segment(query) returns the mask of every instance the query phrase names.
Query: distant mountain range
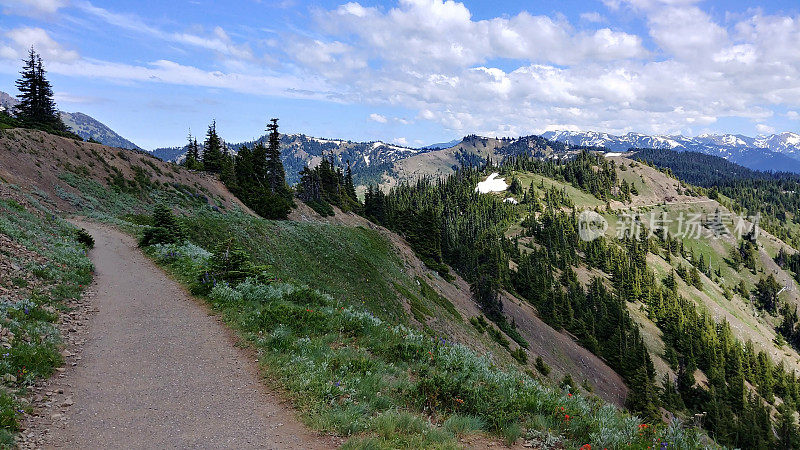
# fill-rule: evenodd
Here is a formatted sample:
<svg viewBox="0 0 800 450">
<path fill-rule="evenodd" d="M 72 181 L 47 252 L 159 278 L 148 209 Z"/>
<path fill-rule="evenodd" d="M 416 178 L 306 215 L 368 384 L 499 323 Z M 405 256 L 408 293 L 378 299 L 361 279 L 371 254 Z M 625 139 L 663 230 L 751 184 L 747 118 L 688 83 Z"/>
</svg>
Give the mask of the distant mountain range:
<svg viewBox="0 0 800 450">
<path fill-rule="evenodd" d="M 60 114 L 63 121 L 71 131 L 86 140 L 92 139 L 105 145 L 128 149 L 141 149 L 137 145 L 119 135 L 106 125 L 88 115 L 78 112 L 73 113 L 60 111 Z M 6 110 L 10 110 L 19 103 L 16 98 L 4 92 L 0 91 L 0 107 Z"/>
<path fill-rule="evenodd" d="M 347 140 L 318 138 L 298 134 L 281 135 L 282 157 L 289 184 L 299 181 L 299 172 L 307 165 L 314 167 L 325 157 L 332 158 L 337 165 L 344 166 L 349 162 L 353 170 L 355 182 L 360 185 L 379 182 L 383 174 L 391 170 L 395 162 L 425 151 L 376 141 L 372 142 L 356 142 Z M 185 158 L 186 147 L 173 147 L 153 149 L 153 155 L 163 160 L 180 162 Z M 235 154 L 241 146 L 251 147 L 260 142 L 266 144 L 268 136 L 263 136 L 256 140 L 226 145 L 230 152 Z"/>
<path fill-rule="evenodd" d="M 705 134 L 694 137 L 667 135 L 648 135 L 636 133 L 630 133 L 623 135 L 616 135 L 600 132 L 551 131 L 544 133 L 543 137 L 575 146 L 602 147 L 612 151 L 626 151 L 633 148 L 669 149 L 679 151 L 693 151 L 721 157 L 754 170 L 773 171 L 786 171 L 800 173 L 800 137 L 797 133 L 787 132 L 766 136 L 752 137 L 728 134 L 719 135 Z"/>
<path fill-rule="evenodd" d="M 456 139 L 449 142 L 443 143 L 432 144 L 424 147 L 420 147 L 420 150 L 431 150 L 444 149 L 453 147 L 459 143 L 460 143 L 462 139 Z"/>
<path fill-rule="evenodd" d="M 720 157 L 753 170 L 800 172 L 800 136 L 794 133 L 784 133 L 754 138 L 730 135 L 702 135 L 697 137 L 671 136 L 654 136 L 631 133 L 622 136 L 592 132 L 548 132 L 540 136 L 534 135 L 516 138 L 491 138 L 471 135 L 459 140 L 415 149 L 379 142 L 356 142 L 347 140 L 315 138 L 301 134 L 281 135 L 283 161 L 289 183 L 300 181 L 298 173 L 306 165 L 314 167 L 325 157 L 332 158 L 337 165 L 346 166 L 349 160 L 357 185 L 378 184 L 387 187 L 422 177 L 436 177 L 449 173 L 462 164 L 481 164 L 488 160 L 499 161 L 506 157 L 524 154 L 545 158 L 564 158 L 582 148 L 593 148 L 606 151 L 623 152 L 633 148 L 668 149 L 678 151 L 693 151 Z M 164 160 L 180 162 L 185 156 L 186 148 L 156 148 L 154 155 Z M 227 145 L 233 154 L 242 145 L 252 147 L 256 142 L 266 142 L 266 135 L 255 141 Z"/>
</svg>

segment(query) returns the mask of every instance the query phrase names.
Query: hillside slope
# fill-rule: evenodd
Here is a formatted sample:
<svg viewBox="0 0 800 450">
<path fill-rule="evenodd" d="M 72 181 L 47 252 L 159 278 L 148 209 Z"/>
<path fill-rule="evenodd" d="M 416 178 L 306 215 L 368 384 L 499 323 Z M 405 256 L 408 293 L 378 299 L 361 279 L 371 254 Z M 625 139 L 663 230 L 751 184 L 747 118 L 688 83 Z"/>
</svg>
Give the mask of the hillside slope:
<svg viewBox="0 0 800 450">
<path fill-rule="evenodd" d="M 474 430 L 506 435 L 511 443 L 523 434 L 531 446 L 553 439 L 568 447 L 586 444 L 616 447 L 632 437 L 642 444 L 660 436 L 679 435 L 698 446 L 702 440 L 676 423 L 653 430 L 653 436 L 635 435 L 641 422 L 607 404 L 622 405 L 628 391 L 620 377 L 601 359 L 579 346 L 573 336 L 553 329 L 538 318 L 536 309 L 506 293 L 503 304 L 530 348 L 526 350 L 482 316 L 465 281 L 457 276 L 449 282 L 425 266 L 402 238 L 349 213 L 323 219 L 301 203 L 292 213 L 292 221 L 269 221 L 251 215 L 215 178 L 156 160 L 151 155 L 69 140 L 26 130 L 12 130 L 0 136 L 0 187 L 19 191 L 59 213 L 84 215 L 138 233 L 155 220 L 149 215 L 157 203 L 166 204 L 179 214 L 188 242 L 149 247 L 147 253 L 193 290 L 213 265 L 212 255 L 233 244 L 261 271 L 257 280 L 233 286 L 221 283 L 202 295 L 224 320 L 258 351 L 267 379 L 286 388 L 311 427 L 368 441 L 377 435 L 391 447 L 407 441 L 411 447 L 457 442 L 464 432 L 451 432 L 454 420 L 472 420 Z M 386 432 L 386 421 L 400 420 L 396 414 L 410 414 L 414 429 Z M 580 427 L 573 427 L 554 411 L 560 406 L 567 416 L 581 415 Z M 537 374 L 537 355 L 554 370 L 549 377 Z M 556 387 L 558 380 L 569 375 L 574 383 L 571 388 Z"/>
<path fill-rule="evenodd" d="M 756 310 L 752 298 L 737 293 L 726 299 L 726 291 L 733 291 L 741 282 L 751 290 L 760 279 L 771 273 L 782 287 L 778 298 L 792 307 L 800 305 L 800 287 L 790 272 L 779 267 L 773 259 L 781 248 L 790 253 L 796 252 L 791 246 L 763 229 L 759 229 L 756 267 L 753 271 L 732 268 L 729 261 L 731 250 L 739 244 L 733 231 L 740 218 L 748 228 L 752 225 L 751 219 L 735 213 L 720 201 L 731 202 L 727 199 L 713 200 L 690 189 L 682 182 L 654 168 L 621 156 L 605 157 L 616 162 L 618 177 L 637 187 L 638 195 L 633 196 L 630 202 L 611 200 L 603 215 L 610 225 L 605 236 L 612 237 L 629 225 L 629 218 L 636 217 L 649 228 L 659 227 L 661 216 L 665 213 L 671 235 L 679 235 L 679 222 L 693 216 L 703 219 L 700 238 L 685 237 L 682 241 L 687 254 L 702 255 L 707 264 L 719 272 L 720 276 L 700 274 L 702 286 L 701 290 L 678 278 L 678 294 L 694 302 L 700 310 L 709 313 L 714 320 L 728 323 L 736 337 L 743 342 L 751 341 L 757 350 L 767 353 L 776 364 L 781 363 L 800 374 L 800 353 L 790 346 L 777 344 L 780 340 L 775 329 L 779 324 L 776 318 Z M 664 345 L 657 327 L 642 311 L 646 307 L 641 303 L 629 303 L 629 309 L 640 326 L 652 353 L 660 376 L 666 374 L 675 375 L 663 358 Z M 553 186 L 567 194 L 578 209 L 602 207 L 602 203 L 562 182 L 524 173 L 513 173 L 526 184 Z M 650 253 L 647 262 L 656 272 L 657 280 L 667 276 L 680 267 L 692 267 L 693 262 L 690 257 L 672 257 L 668 260 L 662 255 Z M 730 233 L 710 238 L 707 219 L 719 213 L 726 217 Z M 521 236 L 515 228 L 508 236 Z"/>
<path fill-rule="evenodd" d="M 553 369 L 552 379 L 557 380 L 569 374 L 579 383 L 585 382 L 592 386 L 595 394 L 607 401 L 619 406 L 623 406 L 628 390 L 622 378 L 601 359 L 578 344 L 572 336 L 554 329 L 540 319 L 534 307 L 506 292 L 503 297 L 504 309 L 515 322 L 519 331 L 530 345 L 529 352 L 530 369 L 535 370 L 532 364 L 538 355 Z M 294 221 L 334 224 L 376 230 L 393 245 L 395 252 L 401 257 L 406 274 L 413 279 L 424 279 L 440 295 L 453 304 L 460 315 L 466 318 L 481 316 L 482 312 L 474 300 L 469 285 L 461 276 L 454 274 L 454 279 L 448 282 L 424 264 L 402 237 L 353 213 L 343 213 L 337 209 L 334 217 L 322 217 L 305 205 L 300 205 L 289 217 Z M 423 323 L 442 336 L 448 336 L 473 348 L 479 349 L 483 354 L 493 353 L 510 362 L 503 348 L 490 340 L 481 339 L 470 327 L 463 327 L 450 316 L 433 316 Z M 506 336 L 515 348 L 519 348 L 510 337 Z"/>
<path fill-rule="evenodd" d="M 208 174 L 191 172 L 182 167 L 163 162 L 145 152 L 125 150 L 87 142 L 82 142 L 60 137 L 36 130 L 13 129 L 0 132 L 0 179 L 18 186 L 27 191 L 37 191 L 45 202 L 63 211 L 78 211 L 83 204 L 79 199 L 80 189 L 68 182 L 80 179 L 102 185 L 115 187 L 114 193 L 131 197 L 131 209 L 126 213 L 134 213 L 142 210 L 133 199 L 143 195 L 149 187 L 158 186 L 166 191 L 196 198 L 203 197 L 209 204 L 225 208 L 234 207 L 246 209 L 216 178 Z M 91 198 L 83 202 L 102 203 L 107 199 Z"/>
</svg>

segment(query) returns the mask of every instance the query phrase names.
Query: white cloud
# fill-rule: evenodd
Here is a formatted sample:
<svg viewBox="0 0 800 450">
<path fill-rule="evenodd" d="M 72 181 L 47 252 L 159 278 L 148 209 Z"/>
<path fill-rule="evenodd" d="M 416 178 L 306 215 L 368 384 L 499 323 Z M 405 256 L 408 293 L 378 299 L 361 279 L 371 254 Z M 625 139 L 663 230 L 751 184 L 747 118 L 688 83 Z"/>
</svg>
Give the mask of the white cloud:
<svg viewBox="0 0 800 450">
<path fill-rule="evenodd" d="M 373 113 L 367 119 L 379 123 L 435 122 L 456 134 L 477 132 L 492 135 L 528 134 L 549 129 L 591 129 L 618 132 L 637 131 L 659 133 L 689 132 L 711 127 L 726 117 L 743 118 L 764 127 L 772 127 L 771 119 L 786 109 L 786 118 L 800 120 L 800 55 L 795 46 L 800 40 L 800 16 L 763 15 L 758 9 L 727 16 L 722 23 L 693 0 L 604 0 L 608 7 L 641 17 L 649 37 L 646 49 L 643 37 L 598 23 L 599 14 L 584 14 L 578 27 L 561 17 L 525 14 L 476 20 L 464 4 L 449 0 L 399 0 L 395 7 L 386 9 L 350 2 L 331 10 L 315 10 L 314 34 L 269 34 L 272 62 L 268 65 L 254 55 L 248 44 L 232 37 L 221 26 L 210 30 L 167 31 L 152 26 L 137 16 L 121 15 L 88 3 L 72 3 L 87 15 L 128 31 L 160 39 L 166 43 L 208 50 L 224 58 L 226 71 L 213 71 L 165 60 L 136 65 L 81 59 L 77 53 L 61 46 L 40 28 L 18 28 L 0 37 L 0 58 L 15 59 L 33 42 L 44 55 L 51 71 L 67 75 L 135 82 L 152 82 L 218 88 L 254 94 L 309 98 L 374 106 L 376 110 L 394 106 L 411 112 L 408 119 Z"/>
<path fill-rule="evenodd" d="M 48 62 L 68 62 L 77 60 L 80 57 L 76 51 L 66 49 L 52 38 L 46 31 L 40 28 L 26 27 L 12 29 L 3 35 L 9 40 L 4 43 L 0 43 L 0 57 L 7 59 L 21 59 L 27 56 L 29 49 L 33 46 L 38 53 L 42 55 L 43 59 Z"/>
<path fill-rule="evenodd" d="M 771 134 L 775 133 L 775 128 L 764 124 L 756 124 L 756 130 L 761 134 Z"/>
<path fill-rule="evenodd" d="M 556 127 L 571 129 L 602 129 L 617 132 L 638 131 L 663 133 L 684 132 L 711 126 L 724 117 L 735 117 L 768 123 L 774 105 L 800 109 L 800 55 L 794 47 L 800 40 L 800 17 L 765 16 L 754 10 L 721 24 L 700 7 L 697 0 L 607 0 L 609 8 L 626 8 L 643 18 L 655 48 L 644 49 L 642 37 L 610 28 L 578 29 L 561 17 L 535 16 L 524 12 L 514 16 L 475 21 L 462 2 L 436 0 L 400 0 L 396 7 L 384 10 L 351 2 L 333 10 L 316 12 L 320 32 L 313 39 L 293 38 L 290 56 L 311 75 L 326 78 L 346 102 L 396 106 L 417 110 L 417 119 L 436 122 L 458 133 L 526 134 Z M 493 62 L 499 58 L 523 61 L 515 67 L 500 69 Z M 582 17 L 584 22 L 595 23 L 593 14 Z"/>
<path fill-rule="evenodd" d="M 593 31 L 577 31 L 568 23 L 545 16 L 534 16 L 524 12 L 510 18 L 502 17 L 477 21 L 472 20 L 470 12 L 464 4 L 449 0 L 400 0 L 399 5 L 384 13 L 375 8 L 368 8 L 352 2 L 344 5 L 335 10 L 318 12 L 317 19 L 322 30 L 337 35 L 352 35 L 358 38 L 358 49 L 369 56 L 384 59 L 403 68 L 423 66 L 437 68 L 465 67 L 486 62 L 494 58 L 510 58 L 564 64 L 642 57 L 646 54 L 639 37 L 622 32 L 605 29 Z"/>
<path fill-rule="evenodd" d="M 403 137 L 399 137 L 392 140 L 393 143 L 399 145 L 408 147 L 407 146 L 409 145 L 408 142 L 407 138 Z"/>
<path fill-rule="evenodd" d="M 607 20 L 598 12 L 588 12 L 580 14 L 581 20 L 592 23 L 601 23 Z"/>
<path fill-rule="evenodd" d="M 223 28 L 219 26 L 215 27 L 210 36 L 201 36 L 196 34 L 181 32 L 167 32 L 149 25 L 138 16 L 129 14 L 119 14 L 94 5 L 87 1 L 81 1 L 74 4 L 84 12 L 100 19 L 111 25 L 134 32 L 143 34 L 166 41 L 209 50 L 225 56 L 246 60 L 253 59 L 252 51 L 248 45 L 236 45 Z"/>
<path fill-rule="evenodd" d="M 380 123 L 387 123 L 388 119 L 384 116 L 380 114 L 377 113 L 373 113 L 369 115 L 369 120 Z"/>
<path fill-rule="evenodd" d="M 55 13 L 61 8 L 65 6 L 67 2 L 66 0 L 0 0 L 0 4 L 3 8 L 4 13 L 9 14 L 17 14 L 31 16 L 51 15 Z"/>
</svg>

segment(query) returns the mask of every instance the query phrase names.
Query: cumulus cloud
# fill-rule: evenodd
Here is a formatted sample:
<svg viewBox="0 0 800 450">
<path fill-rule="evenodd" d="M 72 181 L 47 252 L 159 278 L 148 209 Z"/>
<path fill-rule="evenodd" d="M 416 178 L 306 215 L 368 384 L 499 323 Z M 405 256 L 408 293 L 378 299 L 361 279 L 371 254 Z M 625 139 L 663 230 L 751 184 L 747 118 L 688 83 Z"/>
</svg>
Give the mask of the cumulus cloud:
<svg viewBox="0 0 800 450">
<path fill-rule="evenodd" d="M 388 119 L 384 116 L 380 114 L 376 113 L 373 113 L 369 115 L 369 120 L 379 123 L 387 123 Z"/>
<path fill-rule="evenodd" d="M 10 30 L 3 35 L 8 40 L 4 43 L 0 44 L 0 57 L 7 59 L 21 59 L 27 56 L 28 51 L 32 46 L 46 61 L 63 62 L 69 62 L 77 60 L 80 57 L 76 51 L 66 49 L 52 38 L 44 29 L 31 27 L 21 27 Z"/>
<path fill-rule="evenodd" d="M 571 64 L 589 61 L 604 61 L 640 57 L 646 55 L 640 37 L 606 28 L 592 31 L 577 31 L 567 22 L 545 16 L 534 16 L 526 12 L 508 18 L 502 17 L 477 21 L 472 19 L 470 11 L 462 2 L 437 0 L 400 0 L 399 5 L 384 13 L 373 7 L 365 7 L 352 1 L 334 10 L 317 12 L 317 19 L 322 29 L 332 34 L 358 36 L 359 50 L 370 56 L 381 58 L 403 67 L 423 65 L 438 68 L 466 67 L 483 63 L 494 58 L 510 58 L 561 64 Z"/>
<path fill-rule="evenodd" d="M 334 9 L 315 12 L 320 32 L 314 39 L 293 38 L 294 61 L 310 73 L 329 80 L 345 101 L 400 106 L 418 111 L 417 119 L 436 122 L 456 132 L 484 132 L 488 134 L 525 134 L 552 129 L 600 129 L 618 132 L 637 131 L 667 133 L 701 130 L 728 116 L 763 122 L 774 116 L 773 106 L 800 108 L 800 54 L 793 48 L 800 39 L 800 17 L 767 16 L 755 10 L 736 15 L 738 21 L 718 23 L 694 0 L 605 0 L 610 10 L 626 8 L 643 19 L 653 47 L 645 48 L 642 37 L 607 27 L 580 30 L 561 17 L 537 16 L 525 12 L 509 17 L 475 20 L 466 5 L 452 0 L 402 0 L 393 8 L 386 10 L 351 2 Z M 517 67 L 496 66 L 499 59 L 519 61 Z M 597 24 L 600 14 L 581 17 L 584 22 Z"/>
<path fill-rule="evenodd" d="M 0 4 L 3 8 L 4 13 L 9 14 L 18 14 L 30 16 L 34 16 L 51 15 L 57 12 L 61 8 L 65 6 L 67 2 L 66 0 L 0 0 Z"/>
<path fill-rule="evenodd" d="M 756 124 L 756 130 L 761 134 L 771 134 L 775 132 L 775 128 L 764 124 Z"/>
<path fill-rule="evenodd" d="M 451 0 L 400 0 L 391 8 L 366 6 L 353 1 L 334 8 L 313 10 L 313 33 L 273 33 L 268 41 L 274 61 L 266 68 L 246 42 L 236 42 L 222 26 L 204 31 L 178 32 L 155 28 L 137 16 L 120 14 L 80 0 L 72 4 L 88 16 L 132 33 L 138 33 L 171 43 L 206 50 L 239 63 L 226 65 L 227 72 L 208 70 L 154 57 L 151 64 L 130 65 L 83 59 L 38 28 L 17 28 L 0 36 L 0 58 L 17 60 L 32 43 L 47 58 L 49 70 L 68 75 L 222 88 L 248 93 L 320 99 L 412 111 L 407 119 L 372 113 L 367 119 L 379 123 L 434 122 L 455 133 L 483 133 L 491 135 L 520 135 L 554 129 L 591 129 L 615 132 L 690 133 L 708 128 L 727 117 L 746 119 L 766 130 L 777 114 L 797 121 L 800 108 L 800 53 L 795 48 L 800 39 L 800 16 L 768 15 L 757 9 L 728 15 L 721 23 L 697 0 L 604 0 L 609 18 L 621 11 L 640 17 L 648 36 L 639 36 L 612 26 L 600 13 L 583 13 L 578 27 L 562 16 L 535 15 L 527 13 L 477 20 L 463 3 Z"/>
</svg>

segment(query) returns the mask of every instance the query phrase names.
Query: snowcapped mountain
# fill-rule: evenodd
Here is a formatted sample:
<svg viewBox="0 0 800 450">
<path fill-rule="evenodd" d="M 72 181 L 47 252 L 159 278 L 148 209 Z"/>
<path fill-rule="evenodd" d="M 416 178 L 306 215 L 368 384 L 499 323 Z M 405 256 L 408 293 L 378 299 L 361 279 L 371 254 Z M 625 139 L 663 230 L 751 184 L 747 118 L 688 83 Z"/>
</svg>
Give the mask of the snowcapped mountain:
<svg viewBox="0 0 800 450">
<path fill-rule="evenodd" d="M 605 147 L 612 151 L 625 151 L 631 148 L 645 148 L 668 149 L 680 151 L 693 151 L 722 157 L 738 164 L 757 170 L 785 171 L 800 172 L 800 135 L 790 132 L 786 132 L 769 136 L 750 137 L 741 135 L 726 134 L 722 135 L 704 134 L 694 137 L 662 135 L 653 136 L 637 133 L 630 133 L 623 135 L 613 135 L 608 133 L 594 132 L 550 131 L 541 135 L 545 138 L 577 146 Z"/>
<path fill-rule="evenodd" d="M 378 141 L 368 142 L 356 142 L 348 140 L 319 138 L 298 134 L 281 135 L 282 158 L 289 183 L 300 181 L 298 174 L 306 165 L 314 167 L 321 162 L 323 157 L 333 158 L 335 164 L 344 167 L 349 162 L 353 170 L 355 182 L 361 184 L 378 182 L 384 173 L 390 170 L 394 163 L 424 151 Z M 180 162 L 185 158 L 186 148 L 160 148 L 153 151 L 154 155 L 164 160 Z M 241 146 L 251 147 L 259 142 L 267 143 L 267 136 L 262 136 L 258 140 L 227 145 L 230 152 L 235 154 Z"/>
<path fill-rule="evenodd" d="M 9 111 L 20 102 L 14 97 L 4 92 L 0 91 L 0 110 L 5 111 Z"/>
<path fill-rule="evenodd" d="M 770 136 L 763 136 L 755 139 L 754 146 L 760 148 L 767 148 L 773 151 L 789 155 L 795 158 L 800 158 L 800 135 L 792 132 L 782 132 L 784 133 L 774 134 Z"/>
</svg>

